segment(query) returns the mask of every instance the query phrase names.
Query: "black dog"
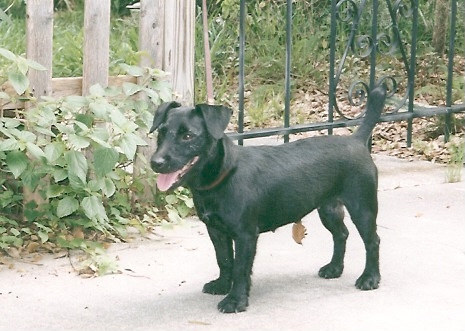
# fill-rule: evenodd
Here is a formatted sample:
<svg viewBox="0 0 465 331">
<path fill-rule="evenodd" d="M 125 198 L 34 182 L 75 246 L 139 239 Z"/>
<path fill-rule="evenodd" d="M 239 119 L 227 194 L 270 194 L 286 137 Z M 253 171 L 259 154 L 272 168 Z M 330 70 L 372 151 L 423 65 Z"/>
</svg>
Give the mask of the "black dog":
<svg viewBox="0 0 465 331">
<path fill-rule="evenodd" d="M 342 274 L 346 242 L 348 231 L 343 222 L 344 214 L 343 205 L 347 209 L 363 240 L 366 250 L 366 264 L 363 272 L 356 282 L 356 287 L 363 290 L 377 289 L 380 281 L 379 264 L 379 238 L 376 232 L 377 202 L 377 170 L 368 150 L 367 141 L 384 107 L 386 92 L 385 87 L 378 87 L 370 92 L 366 115 L 359 130 L 349 137 L 333 136 L 310 138 L 278 146 L 240 147 L 234 144 L 224 133 L 231 115 L 231 110 L 222 106 L 199 105 L 195 107 L 183 107 L 177 102 L 161 104 L 156 112 L 150 132 L 158 129 L 158 147 L 151 159 L 151 167 L 159 174 L 157 183 L 160 190 L 167 190 L 183 185 L 191 190 L 198 216 L 206 225 L 215 249 L 220 273 L 219 278 L 204 285 L 203 292 L 213 294 L 228 294 L 217 306 L 221 312 L 237 312 L 247 310 L 252 268 L 259 234 L 302 219 L 307 214 L 317 208 L 322 222 L 332 234 L 334 242 L 334 250 L 331 262 L 320 269 L 319 275 L 324 278 L 336 278 Z"/>
</svg>

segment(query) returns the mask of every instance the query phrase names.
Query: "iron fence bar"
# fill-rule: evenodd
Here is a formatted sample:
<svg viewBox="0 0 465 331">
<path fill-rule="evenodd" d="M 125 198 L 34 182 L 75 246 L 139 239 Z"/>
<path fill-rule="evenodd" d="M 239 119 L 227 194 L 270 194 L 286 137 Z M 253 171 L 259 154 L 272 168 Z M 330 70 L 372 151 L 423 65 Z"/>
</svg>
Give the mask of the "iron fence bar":
<svg viewBox="0 0 465 331">
<path fill-rule="evenodd" d="M 245 4 L 246 0 L 240 0 L 240 12 L 239 35 L 239 82 L 238 101 L 239 105 L 238 114 L 238 132 L 243 134 L 244 130 L 244 97 L 245 93 L 244 70 L 245 44 L 245 22 L 246 8 Z M 243 140 L 239 139 L 237 144 L 242 145 L 243 144 Z"/>
<path fill-rule="evenodd" d="M 451 0 L 450 30 L 448 58 L 448 70 L 446 90 L 446 107 L 451 107 L 452 103 L 452 96 L 453 74 L 454 58 L 455 48 L 456 26 L 457 4 L 456 0 Z M 446 142 L 449 141 L 451 132 L 452 122 L 452 114 L 448 113 L 445 117 L 445 127 L 444 138 Z"/>
<path fill-rule="evenodd" d="M 242 133 L 232 132 L 226 134 L 233 140 L 259 138 L 280 135 L 293 134 L 312 131 L 327 130 L 337 128 L 351 127 L 361 124 L 362 118 L 349 120 L 345 119 L 338 120 L 331 122 L 323 122 L 304 124 L 294 125 L 287 128 L 283 127 L 266 128 L 262 129 L 256 129 Z M 391 122 L 411 120 L 415 118 L 428 117 L 453 113 L 465 112 L 465 104 L 461 104 L 457 105 L 453 105 L 450 107 L 434 107 L 430 108 L 426 107 L 416 107 L 414 112 L 407 111 L 382 115 L 379 122 Z"/>
<path fill-rule="evenodd" d="M 413 5 L 412 22 L 412 32 L 410 58 L 410 67 L 408 71 L 408 111 L 413 113 L 414 109 L 414 97 L 416 61 L 417 39 L 418 13 L 418 0 L 411 0 Z M 412 118 L 408 120 L 407 133 L 407 147 L 411 147 L 412 143 L 413 127 L 413 123 Z"/>
<path fill-rule="evenodd" d="M 372 18 L 372 32 L 371 30 L 373 45 L 370 56 L 370 90 L 374 88 L 376 77 L 375 78 L 376 72 L 376 62 L 378 45 L 377 36 L 378 32 L 377 29 L 378 21 L 377 23 L 378 11 L 378 0 L 373 0 L 372 7 L 373 7 L 372 12 L 373 17 Z"/>
<path fill-rule="evenodd" d="M 329 94 L 328 109 L 328 121 L 329 123 L 333 122 L 334 118 L 334 107 L 336 100 L 336 93 L 335 70 L 335 59 L 336 37 L 336 20 L 337 0 L 331 0 L 331 15 L 330 22 L 331 20 L 330 33 L 330 55 L 329 78 Z M 333 130 L 332 126 L 328 126 L 328 134 L 331 135 L 333 134 Z"/>
<path fill-rule="evenodd" d="M 292 0 L 287 0 L 286 21 L 286 51 L 285 74 L 285 98 L 284 121 L 284 127 L 290 127 L 290 105 L 291 83 L 291 68 L 292 34 Z M 287 133 L 284 137 L 284 141 L 285 143 L 289 142 L 289 136 Z"/>
</svg>

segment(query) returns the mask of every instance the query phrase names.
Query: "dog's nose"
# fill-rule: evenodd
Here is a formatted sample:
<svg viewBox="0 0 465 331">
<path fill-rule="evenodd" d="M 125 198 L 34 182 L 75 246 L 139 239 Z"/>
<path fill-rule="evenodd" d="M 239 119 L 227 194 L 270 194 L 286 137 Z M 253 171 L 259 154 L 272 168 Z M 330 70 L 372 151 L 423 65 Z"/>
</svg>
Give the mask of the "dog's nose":
<svg viewBox="0 0 465 331">
<path fill-rule="evenodd" d="M 151 159 L 150 164 L 151 162 L 151 168 L 154 170 L 158 170 L 162 168 L 166 162 L 165 158 L 159 156 L 155 156 L 155 154 Z"/>
</svg>

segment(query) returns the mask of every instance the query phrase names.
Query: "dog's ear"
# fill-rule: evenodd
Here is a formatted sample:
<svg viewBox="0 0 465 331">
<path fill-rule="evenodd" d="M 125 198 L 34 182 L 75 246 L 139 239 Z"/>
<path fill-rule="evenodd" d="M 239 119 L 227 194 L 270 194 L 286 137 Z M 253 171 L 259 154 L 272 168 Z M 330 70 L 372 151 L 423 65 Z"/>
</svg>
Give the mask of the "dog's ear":
<svg viewBox="0 0 465 331">
<path fill-rule="evenodd" d="M 208 132 L 216 139 L 220 139 L 223 135 L 232 114 L 232 110 L 230 108 L 220 105 L 196 104 L 196 110 L 200 111 L 204 119 Z"/>
<path fill-rule="evenodd" d="M 172 102 L 166 102 L 161 104 L 156 111 L 154 117 L 152 126 L 149 131 L 149 134 L 153 132 L 159 127 L 161 123 L 163 123 L 166 117 L 167 112 L 171 109 L 173 108 L 177 108 L 181 106 L 181 104 L 175 101 L 170 101 Z"/>
</svg>

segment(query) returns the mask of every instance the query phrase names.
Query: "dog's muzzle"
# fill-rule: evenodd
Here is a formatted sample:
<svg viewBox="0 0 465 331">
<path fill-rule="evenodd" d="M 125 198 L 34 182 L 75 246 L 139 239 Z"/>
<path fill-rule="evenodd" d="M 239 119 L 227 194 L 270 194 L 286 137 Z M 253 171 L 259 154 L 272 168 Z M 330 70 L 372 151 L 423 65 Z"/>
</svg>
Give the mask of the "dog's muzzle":
<svg viewBox="0 0 465 331">
<path fill-rule="evenodd" d="M 160 191 L 166 191 L 179 185 L 184 176 L 187 174 L 196 163 L 200 157 L 196 156 L 194 158 L 180 169 L 172 172 L 166 173 L 159 173 L 157 179 L 157 186 Z M 152 169 L 156 172 L 160 172 L 159 171 L 163 164 L 164 163 L 156 159 L 151 159 L 151 165 Z"/>
</svg>

